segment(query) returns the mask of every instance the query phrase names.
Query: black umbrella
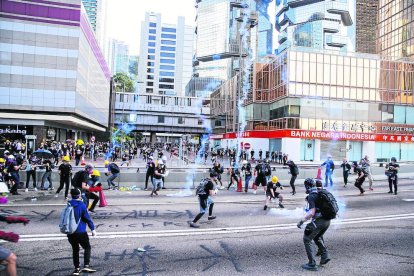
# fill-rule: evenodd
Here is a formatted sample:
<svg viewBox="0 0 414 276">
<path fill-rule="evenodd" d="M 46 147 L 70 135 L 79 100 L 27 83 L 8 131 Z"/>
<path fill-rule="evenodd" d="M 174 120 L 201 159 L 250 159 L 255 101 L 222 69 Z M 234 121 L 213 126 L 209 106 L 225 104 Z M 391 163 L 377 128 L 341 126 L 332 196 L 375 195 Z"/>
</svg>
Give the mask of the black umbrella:
<svg viewBox="0 0 414 276">
<path fill-rule="evenodd" d="M 49 159 L 54 157 L 54 156 L 50 151 L 42 149 L 40 149 L 35 151 L 34 150 L 33 155 L 34 155 L 39 158 L 45 159 Z"/>
</svg>

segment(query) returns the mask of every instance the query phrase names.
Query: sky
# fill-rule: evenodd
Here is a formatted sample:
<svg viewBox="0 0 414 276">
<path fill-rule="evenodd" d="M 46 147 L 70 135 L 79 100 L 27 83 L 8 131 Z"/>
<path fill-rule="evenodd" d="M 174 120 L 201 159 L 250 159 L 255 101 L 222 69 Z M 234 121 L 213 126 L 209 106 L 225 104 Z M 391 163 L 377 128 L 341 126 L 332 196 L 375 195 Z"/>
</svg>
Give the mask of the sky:
<svg viewBox="0 0 414 276">
<path fill-rule="evenodd" d="M 126 42 L 130 47 L 130 55 L 135 55 L 139 54 L 140 40 L 141 21 L 145 20 L 145 12 L 154 12 L 162 14 L 162 22 L 167 23 L 175 23 L 178 16 L 185 16 L 186 25 L 195 26 L 194 22 L 196 14 L 196 10 L 194 6 L 195 2 L 194 0 L 107 0 L 107 39 L 112 38 Z"/>
</svg>

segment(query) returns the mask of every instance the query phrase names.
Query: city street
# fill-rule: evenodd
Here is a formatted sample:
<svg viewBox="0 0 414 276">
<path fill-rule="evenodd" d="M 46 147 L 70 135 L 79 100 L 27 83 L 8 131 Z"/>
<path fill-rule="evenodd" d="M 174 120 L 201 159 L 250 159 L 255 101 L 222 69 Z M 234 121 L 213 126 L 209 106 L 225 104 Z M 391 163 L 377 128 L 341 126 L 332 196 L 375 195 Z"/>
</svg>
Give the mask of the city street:
<svg viewBox="0 0 414 276">
<path fill-rule="evenodd" d="M 292 197 L 288 188 L 282 191 L 285 196 L 285 209 L 276 208 L 277 202 L 270 209 L 263 211 L 264 196 L 262 190 L 256 195 L 221 190 L 215 198 L 214 214 L 218 219 L 209 222 L 206 216 L 201 219 L 201 229 L 188 228 L 188 222 L 199 212 L 195 195 L 184 197 L 185 193 L 179 190 L 162 190 L 159 197 L 151 198 L 146 191 L 121 192 L 117 191 L 105 192 L 109 207 L 99 208 L 92 217 L 97 229 L 98 237 L 91 238 L 92 250 L 92 265 L 99 270 L 94 275 L 276 275 L 312 274 L 301 269 L 300 265 L 307 262 L 302 239 L 304 231 L 297 228 L 296 224 L 302 217 L 305 197 L 303 185 L 298 185 L 298 194 Z M 341 208 L 339 219 L 335 219 L 324 237 L 333 261 L 318 270 L 321 275 L 413 275 L 414 271 L 414 233 L 414 186 L 411 180 L 401 180 L 398 196 L 388 194 L 386 182 L 374 182 L 374 192 L 368 192 L 362 197 L 358 196 L 357 189 L 351 185 L 347 188 L 341 187 L 334 191 Z M 48 194 L 38 196 L 36 201 L 31 201 L 31 191 L 24 200 L 1 207 L 1 214 L 26 216 L 32 220 L 28 226 L 1 224 L 5 231 L 14 231 L 21 235 L 19 244 L 3 243 L 18 255 L 18 275 L 69 275 L 72 271 L 71 248 L 65 236 L 58 232 L 59 215 L 64 203 L 62 198 L 57 199 Z"/>
</svg>

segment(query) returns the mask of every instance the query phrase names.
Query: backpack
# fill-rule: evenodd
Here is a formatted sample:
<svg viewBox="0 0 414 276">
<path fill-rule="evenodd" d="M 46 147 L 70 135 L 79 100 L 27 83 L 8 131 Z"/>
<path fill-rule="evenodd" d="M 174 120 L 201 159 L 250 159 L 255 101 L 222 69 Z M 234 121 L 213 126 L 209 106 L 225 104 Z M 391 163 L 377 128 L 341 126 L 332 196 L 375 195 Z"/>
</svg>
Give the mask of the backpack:
<svg viewBox="0 0 414 276">
<path fill-rule="evenodd" d="M 333 161 L 332 160 L 330 165 L 332 165 L 330 167 L 332 172 L 333 171 L 335 170 L 335 165 Z"/>
<path fill-rule="evenodd" d="M 266 175 L 265 171 L 266 169 L 264 165 L 265 164 L 260 164 L 262 165 L 258 166 L 257 176 L 260 177 L 264 177 Z"/>
<path fill-rule="evenodd" d="M 318 192 L 319 200 L 318 199 L 319 202 L 318 207 L 320 211 L 323 218 L 326 219 L 332 219 L 336 218 L 339 208 L 337 202 L 335 198 L 331 193 L 326 190 L 322 190 Z"/>
<path fill-rule="evenodd" d="M 74 213 L 74 207 L 68 202 L 66 207 L 62 210 L 62 212 L 60 216 L 60 222 L 59 224 L 60 232 L 64 234 L 73 234 L 77 229 L 80 222 L 80 218 L 78 222 L 76 222 L 76 221 Z"/>
<path fill-rule="evenodd" d="M 200 183 L 196 189 L 196 193 L 194 193 L 198 196 L 203 196 L 207 195 L 206 190 L 205 192 L 205 187 L 209 182 L 211 180 L 207 179 L 203 179 Z"/>
<path fill-rule="evenodd" d="M 117 164 L 113 163 L 112 164 L 111 162 L 110 167 L 111 172 L 115 173 L 119 173 L 120 171 L 120 170 Z"/>
<path fill-rule="evenodd" d="M 368 172 L 366 168 L 361 168 L 361 172 L 362 172 L 364 177 L 367 177 L 369 173 Z"/>
</svg>

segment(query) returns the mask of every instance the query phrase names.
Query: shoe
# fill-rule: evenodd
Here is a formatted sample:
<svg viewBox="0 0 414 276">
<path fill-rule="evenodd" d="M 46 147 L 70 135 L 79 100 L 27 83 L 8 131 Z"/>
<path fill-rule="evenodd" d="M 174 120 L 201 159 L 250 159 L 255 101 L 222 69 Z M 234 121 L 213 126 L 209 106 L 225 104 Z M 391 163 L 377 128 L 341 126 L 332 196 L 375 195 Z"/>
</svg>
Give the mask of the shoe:
<svg viewBox="0 0 414 276">
<path fill-rule="evenodd" d="M 397 192 L 394 192 L 394 195 L 397 195 Z"/>
<path fill-rule="evenodd" d="M 317 271 L 318 269 L 316 266 L 316 265 L 305 264 L 301 266 L 302 268 L 308 270 L 313 271 Z"/>
<path fill-rule="evenodd" d="M 363 192 L 358 195 L 360 196 L 364 196 L 364 192 Z"/>
<path fill-rule="evenodd" d="M 47 189 L 51 191 L 55 189 L 53 187 L 49 187 L 51 188 L 49 188 Z"/>
<path fill-rule="evenodd" d="M 391 194 L 394 192 L 392 191 L 387 192 L 390 194 Z"/>
<path fill-rule="evenodd" d="M 96 272 L 97 270 L 90 267 L 89 265 L 85 265 L 85 266 L 82 270 L 82 272 L 91 273 Z"/>
<path fill-rule="evenodd" d="M 375 190 L 374 189 L 370 187 L 369 190 L 371 191 Z"/>
<path fill-rule="evenodd" d="M 246 194 L 248 191 L 247 189 L 244 190 Z"/>
<path fill-rule="evenodd" d="M 26 188 L 25 190 L 26 194 L 28 192 L 28 188 Z"/>
<path fill-rule="evenodd" d="M 279 207 L 282 208 L 284 208 L 284 205 L 280 203 L 279 202 Z"/>
<path fill-rule="evenodd" d="M 167 189 L 164 187 L 162 187 L 162 189 Z"/>
<path fill-rule="evenodd" d="M 326 259 L 321 259 L 320 263 L 321 267 L 323 265 L 325 265 L 332 259 L 328 258 Z"/>
<path fill-rule="evenodd" d="M 292 195 L 295 195 L 297 193 L 294 191 L 293 190 Z"/>
<path fill-rule="evenodd" d="M 39 190 L 35 187 L 34 190 L 36 192 Z"/>
<path fill-rule="evenodd" d="M 193 222 L 189 222 L 190 227 L 195 228 L 199 228 L 200 226 Z"/>
<path fill-rule="evenodd" d="M 347 186 L 347 184 L 344 184 L 344 188 L 348 187 Z"/>
<path fill-rule="evenodd" d="M 59 195 L 56 193 L 54 197 L 57 198 L 58 198 Z"/>
<path fill-rule="evenodd" d="M 208 216 L 208 220 L 212 220 L 216 219 L 216 216 Z"/>
<path fill-rule="evenodd" d="M 158 196 L 158 192 L 157 191 L 153 192 L 156 193 L 154 194 Z"/>
<path fill-rule="evenodd" d="M 153 190 L 150 195 L 152 198 L 154 194 Z"/>
<path fill-rule="evenodd" d="M 263 210 L 267 210 L 268 206 L 266 204 L 263 209 Z"/>
<path fill-rule="evenodd" d="M 93 213 L 97 212 L 95 210 L 91 209 L 90 209 L 88 211 Z"/>
<path fill-rule="evenodd" d="M 149 189 L 145 188 L 144 187 L 144 191 L 147 191 Z"/>
<path fill-rule="evenodd" d="M 81 271 L 80 268 L 76 268 L 71 275 L 80 275 Z"/>
<path fill-rule="evenodd" d="M 316 256 L 321 256 L 322 254 L 320 250 L 318 250 L 316 254 Z"/>
</svg>

